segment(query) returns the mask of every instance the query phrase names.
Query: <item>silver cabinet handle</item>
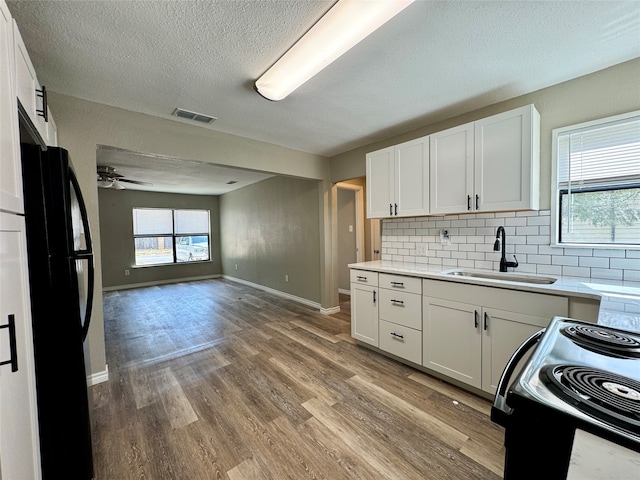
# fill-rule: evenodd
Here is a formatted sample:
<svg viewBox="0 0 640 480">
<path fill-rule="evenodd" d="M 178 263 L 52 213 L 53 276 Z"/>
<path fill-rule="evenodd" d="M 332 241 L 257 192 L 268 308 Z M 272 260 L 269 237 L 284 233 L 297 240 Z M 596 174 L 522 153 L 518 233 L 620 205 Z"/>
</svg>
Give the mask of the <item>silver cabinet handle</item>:
<svg viewBox="0 0 640 480">
<path fill-rule="evenodd" d="M 390 332 L 390 336 L 391 335 L 396 338 L 403 339 L 404 339 L 404 336 L 400 334 L 394 332 Z"/>
</svg>

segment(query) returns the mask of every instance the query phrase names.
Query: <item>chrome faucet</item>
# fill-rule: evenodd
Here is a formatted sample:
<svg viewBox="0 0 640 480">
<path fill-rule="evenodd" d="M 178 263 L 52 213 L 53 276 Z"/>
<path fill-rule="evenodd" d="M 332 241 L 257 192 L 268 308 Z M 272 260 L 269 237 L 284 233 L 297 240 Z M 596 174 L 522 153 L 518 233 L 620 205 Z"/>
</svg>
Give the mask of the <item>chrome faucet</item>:
<svg viewBox="0 0 640 480">
<path fill-rule="evenodd" d="M 501 243 L 502 241 L 501 256 L 499 271 L 502 272 L 507 272 L 507 268 L 511 267 L 515 268 L 519 266 L 516 256 L 514 255 L 515 262 L 510 262 L 506 261 L 506 255 L 505 251 L 506 247 L 506 235 L 505 230 L 503 226 L 499 226 L 497 230 L 496 236 L 496 240 L 494 244 L 494 251 L 499 251 Z"/>
</svg>

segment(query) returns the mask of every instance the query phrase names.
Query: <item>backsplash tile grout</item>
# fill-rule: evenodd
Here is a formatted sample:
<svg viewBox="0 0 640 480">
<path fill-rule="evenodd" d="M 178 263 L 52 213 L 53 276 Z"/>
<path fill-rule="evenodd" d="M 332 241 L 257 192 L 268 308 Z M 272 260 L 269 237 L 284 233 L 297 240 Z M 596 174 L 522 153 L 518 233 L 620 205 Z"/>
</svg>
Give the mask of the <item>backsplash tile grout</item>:
<svg viewBox="0 0 640 480">
<path fill-rule="evenodd" d="M 549 209 L 539 211 L 507 212 L 387 219 L 382 220 L 382 260 L 437 265 L 447 268 L 469 268 L 498 270 L 501 253 L 493 250 L 497 227 L 503 224 L 506 234 L 506 251 L 508 260 L 512 261 L 515 253 L 519 263 L 517 272 L 567 276 L 607 280 L 640 281 L 640 250 L 557 247 L 550 246 L 550 227 L 551 218 Z M 442 244 L 440 234 L 443 229 L 449 230 L 450 240 L 449 244 Z M 426 255 L 418 255 L 418 244 L 426 246 Z"/>
</svg>

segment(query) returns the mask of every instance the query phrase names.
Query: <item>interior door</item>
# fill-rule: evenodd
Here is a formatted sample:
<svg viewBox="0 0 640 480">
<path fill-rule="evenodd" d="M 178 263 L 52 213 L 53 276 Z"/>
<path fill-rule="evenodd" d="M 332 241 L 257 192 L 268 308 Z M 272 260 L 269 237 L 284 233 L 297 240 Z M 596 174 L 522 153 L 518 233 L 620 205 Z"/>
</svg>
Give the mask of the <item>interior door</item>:
<svg viewBox="0 0 640 480">
<path fill-rule="evenodd" d="M 370 256 L 371 260 L 381 260 L 381 231 L 382 223 L 380 219 L 370 219 L 371 245 L 371 249 Z"/>
</svg>

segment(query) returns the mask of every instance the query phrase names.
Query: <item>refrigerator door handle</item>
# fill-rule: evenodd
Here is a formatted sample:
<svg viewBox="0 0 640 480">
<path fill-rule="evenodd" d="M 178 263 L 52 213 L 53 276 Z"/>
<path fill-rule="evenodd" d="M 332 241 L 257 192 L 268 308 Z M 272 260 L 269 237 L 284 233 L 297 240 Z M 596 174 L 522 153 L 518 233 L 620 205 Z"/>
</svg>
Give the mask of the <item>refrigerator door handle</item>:
<svg viewBox="0 0 640 480">
<path fill-rule="evenodd" d="M 84 235 L 85 237 L 86 249 L 74 252 L 77 254 L 92 254 L 92 242 L 86 207 L 78 181 L 72 169 L 70 169 L 69 174 L 70 180 L 76 195 L 80 212 Z"/>
<path fill-rule="evenodd" d="M 82 339 L 85 340 L 89 329 L 93 305 L 94 287 L 94 261 L 93 254 L 89 253 L 78 253 L 72 257 L 76 260 L 85 260 L 88 262 L 87 293 L 85 312 L 85 317 L 82 326 Z"/>
<path fill-rule="evenodd" d="M 86 247 L 84 250 L 79 250 L 74 252 L 74 258 L 77 260 L 86 260 L 88 264 L 87 293 L 85 316 L 82 326 L 82 339 L 85 340 L 89 329 L 93 305 L 94 289 L 94 261 L 92 249 L 92 243 L 88 218 L 86 207 L 78 181 L 72 169 L 69 169 L 69 175 L 72 186 L 75 192 L 79 207 Z"/>
</svg>

